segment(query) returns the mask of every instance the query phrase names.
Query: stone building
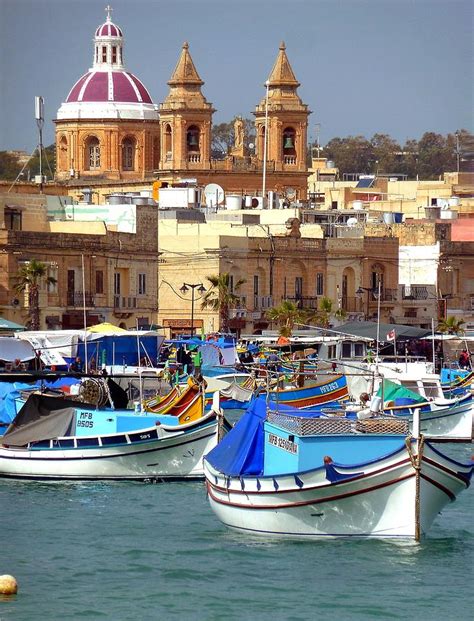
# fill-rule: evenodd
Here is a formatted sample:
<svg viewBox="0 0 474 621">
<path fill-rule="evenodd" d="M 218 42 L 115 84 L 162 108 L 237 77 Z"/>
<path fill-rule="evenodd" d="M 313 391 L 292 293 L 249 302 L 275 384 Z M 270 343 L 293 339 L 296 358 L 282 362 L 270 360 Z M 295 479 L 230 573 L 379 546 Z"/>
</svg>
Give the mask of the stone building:
<svg viewBox="0 0 474 621">
<path fill-rule="evenodd" d="M 232 284 L 242 279 L 246 281 L 237 293 L 241 298 L 239 307 L 232 311 L 231 329 L 238 332 L 255 333 L 269 326 L 265 311 L 285 299 L 294 301 L 299 307 L 316 310 L 324 296 L 334 301 L 334 309 L 343 308 L 351 319 L 373 317 L 377 312 L 377 301 L 372 295 L 367 297 L 364 293 L 381 284 L 381 315 L 386 320 L 395 307 L 398 278 L 398 239 L 394 237 L 364 237 L 356 239 L 323 239 L 320 227 L 312 225 L 300 225 L 297 209 L 287 211 L 288 220 L 278 222 L 275 217 L 283 212 L 262 211 L 258 214 L 252 213 L 217 214 L 208 220 L 192 221 L 185 211 L 161 217 L 159 226 L 160 252 L 159 279 L 159 321 L 171 335 L 190 331 L 192 314 L 194 331 L 213 331 L 219 328 L 219 315 L 207 309 L 201 309 L 202 294 L 188 292 L 184 295 L 179 291 L 184 283 L 203 285 L 206 289 L 210 286 L 207 276 L 229 273 Z M 363 286 L 364 295 L 356 293 Z"/>
<path fill-rule="evenodd" d="M 106 225 L 104 221 L 84 222 L 59 218 L 58 213 L 65 208 L 64 203 L 56 197 L 0 194 L 0 315 L 23 325 L 28 318 L 28 296 L 15 293 L 15 276 L 22 265 L 33 259 L 48 265 L 48 274 L 58 281 L 55 285 L 40 284 L 40 313 L 41 329 L 84 328 L 84 312 L 88 326 L 103 321 L 132 328 L 156 323 L 157 303 L 157 207 L 144 205 L 136 206 L 136 233 L 123 232 Z"/>
</svg>

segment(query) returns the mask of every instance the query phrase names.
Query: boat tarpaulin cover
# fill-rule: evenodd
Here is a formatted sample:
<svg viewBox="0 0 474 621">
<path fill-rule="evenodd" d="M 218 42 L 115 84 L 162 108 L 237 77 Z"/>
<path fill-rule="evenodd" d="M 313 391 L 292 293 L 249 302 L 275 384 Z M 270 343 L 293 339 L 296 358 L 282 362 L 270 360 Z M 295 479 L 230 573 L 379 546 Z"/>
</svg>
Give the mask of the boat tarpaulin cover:
<svg viewBox="0 0 474 621">
<path fill-rule="evenodd" d="M 412 391 L 406 387 L 386 379 L 384 379 L 382 386 L 378 388 L 377 396 L 382 396 L 382 389 L 383 391 L 383 398 L 385 402 L 390 401 L 394 401 L 396 405 L 401 405 L 400 400 L 402 400 L 403 404 L 414 403 L 426 403 L 426 398 Z"/>
<path fill-rule="evenodd" d="M 24 446 L 30 442 L 35 442 L 65 436 L 71 431 L 75 422 L 75 410 L 77 402 L 57 397 L 50 397 L 38 394 L 31 394 L 4 435 L 2 441 L 4 445 Z"/>
<path fill-rule="evenodd" d="M 211 452 L 206 456 L 206 460 L 217 470 L 229 476 L 252 475 L 260 475 L 263 470 L 263 457 L 264 435 L 263 425 L 266 417 L 266 405 L 265 400 L 260 398 L 253 401 L 247 410 L 233 428 Z"/>
<path fill-rule="evenodd" d="M 380 340 L 385 342 L 387 333 L 394 331 L 396 339 L 420 339 L 430 334 L 431 330 L 396 324 L 388 323 L 380 323 L 378 331 Z M 354 321 L 338 326 L 337 331 L 343 334 L 347 334 L 358 337 L 369 338 L 376 341 L 377 335 L 377 322 L 372 322 L 366 321 L 362 322 Z"/>
</svg>

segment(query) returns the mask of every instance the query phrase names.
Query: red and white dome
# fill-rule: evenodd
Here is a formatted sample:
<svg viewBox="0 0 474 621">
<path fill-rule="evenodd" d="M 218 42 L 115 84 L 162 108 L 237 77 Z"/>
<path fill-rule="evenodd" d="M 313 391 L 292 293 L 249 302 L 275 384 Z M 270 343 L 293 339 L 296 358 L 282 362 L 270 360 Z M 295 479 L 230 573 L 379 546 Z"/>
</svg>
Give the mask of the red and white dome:
<svg viewBox="0 0 474 621">
<path fill-rule="evenodd" d="M 96 29 L 95 36 L 98 37 L 110 36 L 117 37 L 123 37 L 122 30 L 116 25 L 108 19 L 107 19 L 105 23 L 100 26 Z"/>
<path fill-rule="evenodd" d="M 144 103 L 153 104 L 151 96 L 141 81 L 135 76 L 127 71 L 113 70 L 99 70 L 97 71 L 91 70 L 80 78 L 72 88 L 66 100 L 66 103 L 77 102 L 97 102 Z"/>
<path fill-rule="evenodd" d="M 110 20 L 110 10 L 107 6 L 107 21 L 96 29 L 94 43 L 94 56 L 93 67 L 76 82 L 70 91 L 65 102 L 60 107 L 57 115 L 58 119 L 118 118 L 123 119 L 151 119 L 158 120 L 158 107 L 154 104 L 148 91 L 141 81 L 134 75 L 126 70 L 123 63 L 123 34 L 121 29 Z"/>
</svg>

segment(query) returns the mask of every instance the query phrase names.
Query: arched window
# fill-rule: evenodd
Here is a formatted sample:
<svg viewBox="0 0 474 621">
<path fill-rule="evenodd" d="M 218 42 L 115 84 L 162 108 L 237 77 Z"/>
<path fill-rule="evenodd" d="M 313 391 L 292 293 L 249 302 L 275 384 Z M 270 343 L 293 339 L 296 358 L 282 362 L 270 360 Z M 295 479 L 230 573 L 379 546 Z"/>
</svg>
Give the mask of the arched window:
<svg viewBox="0 0 474 621">
<path fill-rule="evenodd" d="M 91 136 L 86 140 L 85 147 L 85 170 L 96 170 L 100 169 L 101 162 L 100 159 L 100 143 L 97 137 Z"/>
<path fill-rule="evenodd" d="M 200 132 L 198 127 L 192 124 L 187 131 L 187 143 L 188 151 L 195 151 L 193 152 L 199 151 L 199 136 Z"/>
<path fill-rule="evenodd" d="M 200 132 L 199 128 L 195 125 L 188 126 L 186 137 L 186 142 L 189 162 L 196 163 L 200 161 L 200 144 L 199 146 Z"/>
<path fill-rule="evenodd" d="M 376 294 L 380 286 L 381 293 L 383 292 L 384 286 L 384 267 L 378 263 L 374 263 L 371 268 L 371 287 Z"/>
<path fill-rule="evenodd" d="M 172 130 L 170 125 L 166 124 L 164 131 L 164 149 L 165 157 L 166 161 L 172 160 Z"/>
<path fill-rule="evenodd" d="M 62 171 L 67 170 L 68 166 L 68 144 L 66 136 L 62 136 L 59 141 L 57 158 L 58 162 L 58 170 Z"/>
<path fill-rule="evenodd" d="M 135 170 L 135 163 L 136 143 L 133 137 L 128 137 L 123 140 L 122 145 L 122 167 L 124 171 L 131 171 Z"/>
<path fill-rule="evenodd" d="M 283 132 L 282 137 L 282 147 L 284 163 L 287 164 L 296 164 L 296 156 L 295 141 L 296 133 L 293 127 L 286 127 Z"/>
</svg>

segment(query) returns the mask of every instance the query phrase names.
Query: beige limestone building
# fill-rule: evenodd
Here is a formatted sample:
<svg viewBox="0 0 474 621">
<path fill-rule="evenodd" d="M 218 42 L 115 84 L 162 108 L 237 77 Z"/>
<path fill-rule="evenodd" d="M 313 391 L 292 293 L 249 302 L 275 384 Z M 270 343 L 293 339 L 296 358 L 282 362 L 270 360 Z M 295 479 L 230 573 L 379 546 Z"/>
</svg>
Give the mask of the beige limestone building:
<svg viewBox="0 0 474 621">
<path fill-rule="evenodd" d="M 157 322 L 157 211 L 155 206 L 140 205 L 131 210 L 135 221 L 135 232 L 123 232 L 118 225 L 108 225 L 103 221 L 65 220 L 65 214 L 68 209 L 80 212 L 81 206 L 66 206 L 63 199 L 41 195 L 0 194 L 0 314 L 5 318 L 24 325 L 28 318 L 28 294 L 18 295 L 14 287 L 19 267 L 34 259 L 48 265 L 48 274 L 58 282 L 53 286 L 40 281 L 40 320 L 42 329 L 83 328 L 85 312 L 87 326 L 106 321 L 125 327 L 148 326 Z"/>
</svg>

